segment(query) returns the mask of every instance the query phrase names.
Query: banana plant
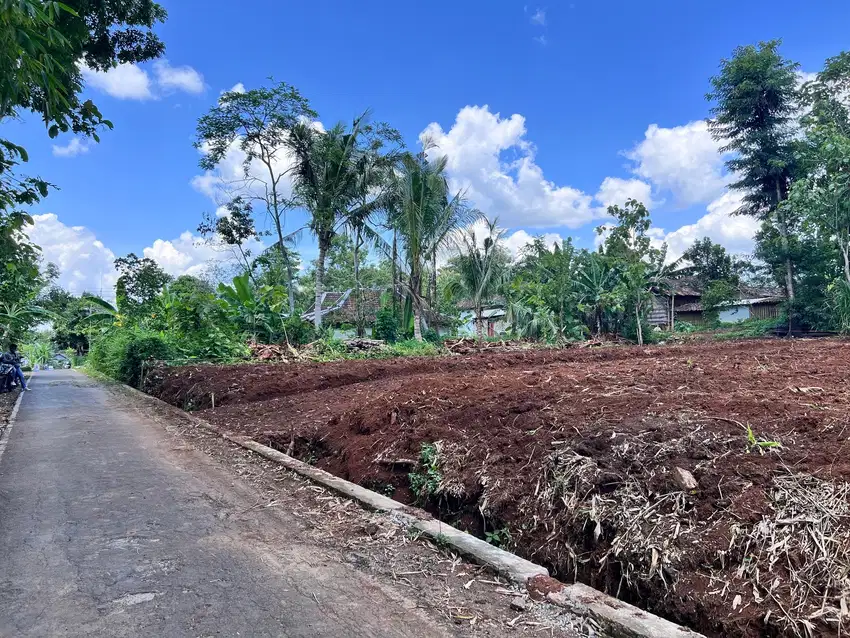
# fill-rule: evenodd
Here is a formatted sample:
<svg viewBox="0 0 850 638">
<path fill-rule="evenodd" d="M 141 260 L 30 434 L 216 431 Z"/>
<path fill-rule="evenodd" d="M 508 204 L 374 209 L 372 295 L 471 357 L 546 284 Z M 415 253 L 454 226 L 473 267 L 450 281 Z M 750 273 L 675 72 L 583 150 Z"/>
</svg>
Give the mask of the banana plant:
<svg viewBox="0 0 850 638">
<path fill-rule="evenodd" d="M 18 331 L 27 326 L 39 320 L 48 321 L 56 318 L 56 315 L 47 310 L 31 304 L 11 303 L 2 303 L 0 306 L 0 334 L 4 340 L 8 339 Z"/>
<path fill-rule="evenodd" d="M 266 286 L 252 287 L 248 273 L 233 278 L 231 285 L 220 283 L 218 289 L 219 299 L 227 313 L 239 321 L 255 341 L 273 342 L 278 339 L 282 331 L 282 310 L 287 297 L 278 286 Z"/>
</svg>

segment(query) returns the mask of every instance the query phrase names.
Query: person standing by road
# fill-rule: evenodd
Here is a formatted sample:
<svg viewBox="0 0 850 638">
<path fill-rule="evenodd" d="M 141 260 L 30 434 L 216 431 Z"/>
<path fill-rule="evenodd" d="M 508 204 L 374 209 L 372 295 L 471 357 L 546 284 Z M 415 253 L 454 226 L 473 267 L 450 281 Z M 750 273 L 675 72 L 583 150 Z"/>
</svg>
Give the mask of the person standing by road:
<svg viewBox="0 0 850 638">
<path fill-rule="evenodd" d="M 15 368 L 15 376 L 18 378 L 23 392 L 29 389 L 27 386 L 24 374 L 21 368 L 21 358 L 16 344 L 12 343 L 9 347 L 9 353 L 13 359 L 12 363 Z"/>
</svg>

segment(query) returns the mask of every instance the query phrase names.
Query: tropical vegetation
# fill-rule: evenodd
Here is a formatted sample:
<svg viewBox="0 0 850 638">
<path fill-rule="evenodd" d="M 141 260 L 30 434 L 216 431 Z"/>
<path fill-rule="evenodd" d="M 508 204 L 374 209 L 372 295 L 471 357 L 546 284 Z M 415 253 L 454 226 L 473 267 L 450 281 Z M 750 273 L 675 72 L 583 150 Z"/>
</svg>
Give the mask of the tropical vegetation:
<svg viewBox="0 0 850 638">
<path fill-rule="evenodd" d="M 20 173 L 28 151 L 12 140 L 0 139 L 0 339 L 25 342 L 34 359 L 46 359 L 42 331 L 49 329 L 52 350 L 88 356 L 94 368 L 136 384 L 148 359 L 227 361 L 249 357 L 251 344 L 283 344 L 293 348 L 320 340 L 324 357 L 340 353 L 339 330 L 406 344 L 398 353 L 431 352 L 432 346 L 417 346 L 470 326 L 482 341 L 488 306 L 501 305 L 506 333 L 515 338 L 556 343 L 614 334 L 642 344 L 655 338 L 648 321 L 654 298 L 681 276 L 695 278 L 702 287 L 705 322 L 717 323 L 720 311 L 738 297 L 742 283 L 781 287 L 786 325 L 850 332 L 850 113 L 846 98 L 850 89 L 850 52 L 831 57 L 814 79 L 801 83 L 797 64 L 782 57 L 778 40 L 737 48 L 710 81 L 710 131 L 722 143 L 733 190 L 741 195 L 740 213 L 760 222 L 754 255 L 732 255 L 708 238 L 701 238 L 675 260 L 653 234 L 647 203 L 631 199 L 609 207 L 594 248 L 579 248 L 569 239 L 552 243 L 539 238 L 512 253 L 492 211 L 476 209 L 446 171 L 451 158 L 427 141 L 416 151 L 408 149 L 398 131 L 364 111 L 350 121 L 325 128 L 307 97 L 285 82 L 226 92 L 198 122 L 195 145 L 202 152 L 201 167 L 217 177 L 222 206 L 198 226 L 207 241 L 233 253 L 232 270 L 172 277 L 150 258 L 129 254 L 114 261 L 118 277 L 114 296 L 74 295 L 54 285 L 60 273 L 28 238 L 31 207 L 49 195 L 51 183 Z M 50 137 L 67 132 L 94 139 L 113 126 L 91 101 L 81 99 L 84 66 L 104 71 L 119 63 L 150 61 L 163 53 L 163 44 L 152 30 L 167 14 L 152 0 L 102 0 L 60 3 L 18 0 L 0 4 L 0 119 L 33 111 L 43 122 Z M 328 291 L 346 294 L 356 310 L 349 325 L 342 325 L 326 302 Z M 227 181 L 217 172 L 234 151 L 241 153 L 243 171 Z M 308 233 L 316 242 L 317 256 L 302 267 L 298 244 Z M 381 299 L 381 308 L 367 308 L 367 291 Z M 293 210 L 302 211 L 307 223 L 292 224 Z"/>
</svg>

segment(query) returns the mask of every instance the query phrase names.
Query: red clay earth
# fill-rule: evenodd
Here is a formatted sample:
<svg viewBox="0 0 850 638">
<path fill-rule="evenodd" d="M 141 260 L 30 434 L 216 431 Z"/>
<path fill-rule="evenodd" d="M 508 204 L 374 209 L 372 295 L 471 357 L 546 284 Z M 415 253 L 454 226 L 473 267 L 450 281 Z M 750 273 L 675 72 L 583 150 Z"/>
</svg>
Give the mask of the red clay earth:
<svg viewBox="0 0 850 638">
<path fill-rule="evenodd" d="M 834 340 L 770 340 L 659 347 L 547 350 L 434 358 L 352 361 L 326 364 L 203 366 L 155 369 L 146 380 L 147 391 L 225 428 L 294 454 L 342 477 L 387 492 L 402 501 L 422 503 L 445 519 L 509 545 L 515 552 L 549 567 L 561 580 L 577 579 L 711 636 L 836 636 L 848 630 L 846 597 L 850 591 L 850 517 L 848 453 L 850 341 Z M 674 478 L 675 467 L 691 472 L 699 486 L 686 492 Z M 423 444 L 436 443 L 431 475 L 419 459 Z M 413 495 L 408 474 L 418 473 L 431 487 Z"/>
</svg>

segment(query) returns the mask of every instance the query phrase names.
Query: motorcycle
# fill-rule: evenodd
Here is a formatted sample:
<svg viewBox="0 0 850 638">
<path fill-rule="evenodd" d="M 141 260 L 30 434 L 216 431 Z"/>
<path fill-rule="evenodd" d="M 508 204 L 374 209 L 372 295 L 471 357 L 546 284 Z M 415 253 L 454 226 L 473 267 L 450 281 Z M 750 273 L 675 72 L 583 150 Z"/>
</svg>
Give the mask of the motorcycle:
<svg viewBox="0 0 850 638">
<path fill-rule="evenodd" d="M 8 363 L 0 363 L 0 393 L 5 393 L 10 392 L 12 388 L 16 385 L 16 379 L 15 381 L 16 373 L 15 366 Z"/>
</svg>

